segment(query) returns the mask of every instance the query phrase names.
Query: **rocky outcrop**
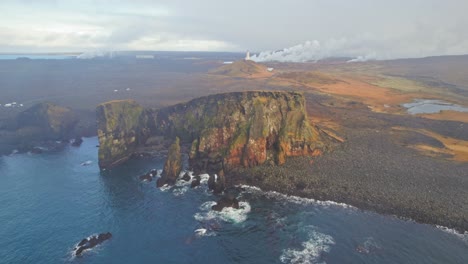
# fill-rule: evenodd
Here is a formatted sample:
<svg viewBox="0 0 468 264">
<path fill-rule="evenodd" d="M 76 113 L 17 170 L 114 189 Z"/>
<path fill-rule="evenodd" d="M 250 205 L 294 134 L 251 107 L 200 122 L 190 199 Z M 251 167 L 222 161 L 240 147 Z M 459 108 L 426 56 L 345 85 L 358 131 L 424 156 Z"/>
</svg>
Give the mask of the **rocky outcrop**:
<svg viewBox="0 0 468 264">
<path fill-rule="evenodd" d="M 225 208 L 230 207 L 235 209 L 239 209 L 239 201 L 235 197 L 227 195 L 225 195 L 214 205 L 212 206 L 212 210 L 218 211 L 222 211 Z"/>
<path fill-rule="evenodd" d="M 78 119 L 71 109 L 50 103 L 39 103 L 27 109 L 19 114 L 17 118 L 17 127 L 19 132 L 27 133 L 27 131 L 35 131 L 46 138 L 67 138 L 78 122 Z"/>
<path fill-rule="evenodd" d="M 224 191 L 226 183 L 225 184 L 225 180 L 224 173 L 220 173 L 220 175 L 215 174 L 211 174 L 209 177 L 208 182 L 208 188 L 214 192 L 212 193 L 219 194 Z"/>
<path fill-rule="evenodd" d="M 97 109 L 99 142 L 100 140 L 99 163 L 101 168 L 110 167 L 128 158 L 132 154 L 142 148 L 148 148 L 157 137 L 172 138 L 179 137 L 181 142 L 190 144 L 189 162 L 196 174 L 202 172 L 221 174 L 237 167 L 252 167 L 266 163 L 282 165 L 287 157 L 309 155 L 319 155 L 328 145 L 318 129 L 310 124 L 305 109 L 305 100 L 302 94 L 294 92 L 279 92 L 251 91 L 220 94 L 199 98 L 188 102 L 160 109 L 144 109 L 133 101 L 114 101 L 102 104 Z"/>
<path fill-rule="evenodd" d="M 91 249 L 109 239 L 112 237 L 112 234 L 109 232 L 105 233 L 102 233 L 98 235 L 91 236 L 82 240 L 74 249 L 74 255 L 77 256 L 81 256 L 84 251 L 90 249 Z"/>
<path fill-rule="evenodd" d="M 82 146 L 80 145 L 84 142 L 83 141 L 82 137 L 76 137 L 73 141 L 71 145 L 75 147 L 77 147 Z"/>
<path fill-rule="evenodd" d="M 158 187 L 162 187 L 166 184 L 173 185 L 176 181 L 182 169 L 182 160 L 180 146 L 180 141 L 177 136 L 174 142 L 170 147 L 168 154 L 161 177 L 158 179 L 157 184 Z"/>
</svg>

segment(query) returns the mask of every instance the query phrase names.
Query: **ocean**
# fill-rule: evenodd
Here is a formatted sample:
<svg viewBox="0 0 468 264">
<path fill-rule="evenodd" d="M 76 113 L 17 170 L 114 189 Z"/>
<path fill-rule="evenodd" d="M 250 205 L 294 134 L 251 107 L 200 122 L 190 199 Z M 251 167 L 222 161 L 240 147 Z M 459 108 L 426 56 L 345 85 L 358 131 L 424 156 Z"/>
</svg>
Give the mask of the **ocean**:
<svg viewBox="0 0 468 264">
<path fill-rule="evenodd" d="M 0 54 L 0 60 L 8 60 L 25 59 L 23 58 L 32 59 L 39 59 L 44 60 L 44 59 L 48 60 L 53 59 L 53 60 L 62 59 L 74 59 L 78 56 L 75 55 L 59 54 Z"/>
<path fill-rule="evenodd" d="M 80 148 L 70 147 L 60 152 L 37 154 L 17 154 L 0 157 L 0 263 L 414 263 L 468 263 L 468 235 L 461 235 L 449 230 L 361 210 L 348 205 L 290 197 L 275 192 L 264 192 L 255 187 L 243 186 L 239 197 L 241 208 L 214 212 L 210 208 L 218 198 L 207 190 L 206 183 L 192 190 L 186 182 L 178 182 L 175 187 L 158 189 L 153 182 L 143 182 L 137 177 L 152 169 L 162 170 L 163 159 L 133 160 L 110 171 L 100 172 L 97 163 L 97 138 L 86 138 Z M 79 257 L 73 256 L 72 252 L 77 243 L 88 236 L 111 231 L 114 237 Z"/>
</svg>

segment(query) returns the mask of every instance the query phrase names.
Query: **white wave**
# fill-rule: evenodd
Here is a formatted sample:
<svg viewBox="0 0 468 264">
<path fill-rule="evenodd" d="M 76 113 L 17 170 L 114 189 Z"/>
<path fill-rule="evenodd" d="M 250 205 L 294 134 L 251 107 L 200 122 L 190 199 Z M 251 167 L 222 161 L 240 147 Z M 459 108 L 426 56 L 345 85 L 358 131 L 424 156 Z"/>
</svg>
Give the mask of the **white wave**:
<svg viewBox="0 0 468 264">
<path fill-rule="evenodd" d="M 207 183 L 209 179 L 209 174 L 202 174 L 200 175 L 201 179 L 200 183 L 203 184 L 207 184 Z"/>
<path fill-rule="evenodd" d="M 450 228 L 438 225 L 436 225 L 436 227 L 444 232 L 448 233 L 457 237 L 462 240 L 468 245 L 468 231 L 466 231 L 463 233 L 461 233 L 457 231 L 454 229 L 450 229 Z"/>
<path fill-rule="evenodd" d="M 291 203 L 303 205 L 310 205 L 310 204 L 323 206 L 324 207 L 329 207 L 334 206 L 346 208 L 351 209 L 356 209 L 356 207 L 348 204 L 343 203 L 339 203 L 332 201 L 326 200 L 328 201 L 322 201 L 309 198 L 306 198 L 295 196 L 283 194 L 275 191 L 264 191 L 259 188 L 254 186 L 244 185 L 240 185 L 240 187 L 245 189 L 247 192 L 260 194 L 265 196 L 269 198 L 280 200 L 284 200 Z"/>
<path fill-rule="evenodd" d="M 217 203 L 213 201 L 209 201 L 204 203 L 199 207 L 202 211 L 195 214 L 194 217 L 197 221 L 203 222 L 215 219 L 219 219 L 226 222 L 237 223 L 242 223 L 247 219 L 248 215 L 251 210 L 251 205 L 247 202 L 239 202 L 239 209 L 229 207 L 223 208 L 223 210 L 219 212 L 217 211 L 211 210 L 211 207 Z"/>
<path fill-rule="evenodd" d="M 286 263 L 299 263 L 303 264 L 310 263 L 326 263 L 321 261 L 321 257 L 324 252 L 330 252 L 331 246 L 335 244 L 333 237 L 316 231 L 317 230 L 310 230 L 308 235 L 309 239 L 302 243 L 302 249 L 285 249 L 280 257 L 281 262 Z"/>
<path fill-rule="evenodd" d="M 92 164 L 94 162 L 90 160 L 87 161 L 83 162 L 79 165 L 83 166 L 87 166 Z"/>
<path fill-rule="evenodd" d="M 175 186 L 182 187 L 186 186 L 190 186 L 191 185 L 191 181 L 193 178 L 193 172 L 187 171 L 182 171 L 179 175 L 179 176 L 175 184 Z M 190 180 L 188 181 L 183 180 L 182 177 L 186 174 L 184 173 L 188 173 L 189 177 L 190 175 Z"/>
<path fill-rule="evenodd" d="M 195 235 L 199 237 L 208 236 L 214 236 L 217 234 L 213 231 L 211 231 L 205 228 L 199 228 L 194 231 Z"/>
<path fill-rule="evenodd" d="M 166 184 L 159 188 L 161 191 L 165 192 L 171 189 L 173 187 L 167 184 Z"/>
<path fill-rule="evenodd" d="M 184 194 L 188 191 L 189 187 L 187 186 L 185 186 L 181 188 L 174 188 L 172 192 L 175 196 L 180 196 Z"/>
</svg>

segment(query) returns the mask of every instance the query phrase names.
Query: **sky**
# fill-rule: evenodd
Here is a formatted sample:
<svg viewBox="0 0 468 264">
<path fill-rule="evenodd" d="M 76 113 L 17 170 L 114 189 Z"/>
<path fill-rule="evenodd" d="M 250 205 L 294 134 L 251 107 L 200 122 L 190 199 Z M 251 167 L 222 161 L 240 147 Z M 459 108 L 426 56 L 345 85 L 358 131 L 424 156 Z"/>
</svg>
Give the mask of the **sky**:
<svg viewBox="0 0 468 264">
<path fill-rule="evenodd" d="M 355 60 L 384 59 L 445 55 L 468 54 L 468 0 L 266 0 L 178 0 L 162 1 L 140 0 L 0 0 L 0 52 L 65 52 L 135 50 L 214 51 L 244 51 L 263 52 L 254 56 L 255 60 L 303 61 L 321 59 L 327 57 L 351 57 Z"/>
</svg>

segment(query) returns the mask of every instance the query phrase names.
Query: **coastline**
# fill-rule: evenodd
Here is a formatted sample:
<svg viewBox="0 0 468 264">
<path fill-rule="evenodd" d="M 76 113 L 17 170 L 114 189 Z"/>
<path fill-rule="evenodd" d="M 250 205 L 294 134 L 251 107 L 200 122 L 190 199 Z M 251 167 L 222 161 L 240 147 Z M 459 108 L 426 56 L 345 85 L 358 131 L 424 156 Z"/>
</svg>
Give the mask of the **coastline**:
<svg viewBox="0 0 468 264">
<path fill-rule="evenodd" d="M 317 158 L 309 158 L 305 157 L 291 158 L 282 166 L 273 166 L 265 165 L 250 169 L 239 169 L 227 178 L 230 185 L 246 184 L 256 186 L 265 191 L 275 191 L 283 194 L 323 201 L 329 200 L 354 206 L 360 209 L 373 211 L 381 214 L 390 215 L 413 220 L 420 223 L 443 226 L 461 233 L 468 231 L 468 209 L 465 201 L 468 200 L 466 189 L 468 183 L 462 173 L 468 171 L 468 164 L 461 163 L 454 166 L 451 162 L 418 155 L 412 150 L 392 143 L 390 137 L 383 132 L 368 131 L 367 135 L 361 132 L 354 134 L 349 134 L 348 141 L 331 152 Z M 386 152 L 382 154 L 381 145 L 385 145 Z M 365 140 L 368 144 L 362 144 Z"/>
<path fill-rule="evenodd" d="M 249 185 L 236 185 L 236 186 L 244 189 L 248 192 L 258 192 L 262 193 L 266 196 L 275 198 L 276 199 L 284 199 L 291 203 L 300 204 L 314 204 L 326 207 L 330 206 L 334 206 L 348 209 L 353 210 L 360 210 L 370 212 L 368 213 L 378 214 L 389 217 L 394 217 L 401 220 L 406 221 L 429 225 L 449 234 L 456 236 L 462 240 L 468 242 L 468 231 L 464 231 L 462 232 L 456 229 L 440 225 L 436 225 L 427 223 L 418 222 L 413 219 L 401 216 L 389 214 L 382 214 L 372 210 L 359 208 L 349 204 L 345 203 L 341 203 L 329 200 L 317 200 L 313 198 L 301 197 L 300 196 L 284 194 L 276 191 L 266 191 L 258 187 Z"/>
</svg>

